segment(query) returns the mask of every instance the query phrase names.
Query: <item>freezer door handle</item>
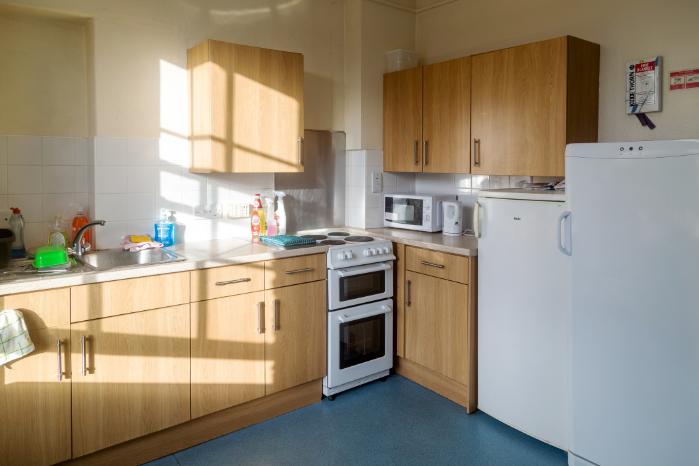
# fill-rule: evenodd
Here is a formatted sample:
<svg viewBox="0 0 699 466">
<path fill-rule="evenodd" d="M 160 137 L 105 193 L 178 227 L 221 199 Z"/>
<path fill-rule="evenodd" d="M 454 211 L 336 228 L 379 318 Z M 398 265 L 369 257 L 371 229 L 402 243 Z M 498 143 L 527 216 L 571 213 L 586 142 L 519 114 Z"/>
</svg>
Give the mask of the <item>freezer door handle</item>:
<svg viewBox="0 0 699 466">
<path fill-rule="evenodd" d="M 474 204 L 473 213 L 473 226 L 474 234 L 476 238 L 481 238 L 480 217 L 480 213 L 481 205 L 477 200 Z"/>
<path fill-rule="evenodd" d="M 571 224 L 571 211 L 564 211 L 559 217 L 559 221 L 557 230 L 558 248 L 561 253 L 568 256 L 572 256 L 572 250 L 571 245 L 572 241 Z"/>
</svg>

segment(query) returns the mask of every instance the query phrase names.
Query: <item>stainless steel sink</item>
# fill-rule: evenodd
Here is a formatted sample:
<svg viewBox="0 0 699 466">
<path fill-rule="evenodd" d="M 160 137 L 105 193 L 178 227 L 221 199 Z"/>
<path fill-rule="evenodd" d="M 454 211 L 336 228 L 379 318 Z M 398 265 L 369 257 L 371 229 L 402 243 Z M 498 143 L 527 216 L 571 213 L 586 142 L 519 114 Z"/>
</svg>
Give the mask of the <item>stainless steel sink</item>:
<svg viewBox="0 0 699 466">
<path fill-rule="evenodd" d="M 164 249 L 150 249 L 137 252 L 124 251 L 120 249 L 111 249 L 86 253 L 75 258 L 80 262 L 96 270 L 107 270 L 116 268 L 143 265 L 151 265 L 175 262 L 185 260 L 185 257 Z"/>
</svg>

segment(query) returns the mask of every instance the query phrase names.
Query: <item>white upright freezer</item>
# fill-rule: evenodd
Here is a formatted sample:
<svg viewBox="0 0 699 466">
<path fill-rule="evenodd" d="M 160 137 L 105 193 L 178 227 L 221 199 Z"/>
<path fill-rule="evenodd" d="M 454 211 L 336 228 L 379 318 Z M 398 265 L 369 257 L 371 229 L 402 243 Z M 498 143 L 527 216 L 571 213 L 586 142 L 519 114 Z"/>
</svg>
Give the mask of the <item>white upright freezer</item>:
<svg viewBox="0 0 699 466">
<path fill-rule="evenodd" d="M 474 212 L 474 228 L 478 236 L 478 409 L 519 430 L 562 449 L 567 449 L 569 376 L 568 363 L 569 301 L 568 285 L 569 257 L 558 250 L 560 219 L 565 210 L 565 194 L 555 191 L 530 191 L 518 189 L 481 191 Z"/>
<path fill-rule="evenodd" d="M 572 227 L 571 248 L 572 319 L 571 350 L 572 423 L 569 465 L 629 466 L 698 465 L 699 461 L 696 445 L 699 438 L 699 140 L 568 145 L 566 153 L 566 178 L 569 207 L 572 214 L 566 227 Z"/>
</svg>

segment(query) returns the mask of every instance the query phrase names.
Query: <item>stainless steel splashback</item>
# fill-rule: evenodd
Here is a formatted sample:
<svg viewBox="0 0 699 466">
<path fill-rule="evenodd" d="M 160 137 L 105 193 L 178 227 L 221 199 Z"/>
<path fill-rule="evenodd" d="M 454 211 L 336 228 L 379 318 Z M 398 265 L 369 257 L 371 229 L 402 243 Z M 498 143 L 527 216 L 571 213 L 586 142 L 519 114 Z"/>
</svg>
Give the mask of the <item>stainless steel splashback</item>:
<svg viewBox="0 0 699 466">
<path fill-rule="evenodd" d="M 336 132 L 313 130 L 304 130 L 303 158 L 305 171 L 301 173 L 276 173 L 274 177 L 275 190 L 284 191 L 287 195 L 284 200 L 287 217 L 287 232 L 294 232 L 307 229 L 344 226 L 345 220 L 345 179 L 346 137 L 344 132 Z"/>
</svg>

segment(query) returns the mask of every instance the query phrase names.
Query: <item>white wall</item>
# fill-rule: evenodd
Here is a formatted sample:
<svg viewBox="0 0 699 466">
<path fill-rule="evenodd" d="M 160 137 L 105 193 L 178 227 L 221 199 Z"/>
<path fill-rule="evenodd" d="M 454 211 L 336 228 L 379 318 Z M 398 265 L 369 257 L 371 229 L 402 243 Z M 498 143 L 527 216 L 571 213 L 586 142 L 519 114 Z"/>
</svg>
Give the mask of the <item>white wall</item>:
<svg viewBox="0 0 699 466">
<path fill-rule="evenodd" d="M 416 17 L 416 47 L 425 63 L 430 63 L 452 58 L 569 34 L 598 43 L 601 47 L 599 140 L 604 141 L 699 137 L 699 89 L 668 92 L 668 76 L 670 70 L 699 67 L 699 56 L 696 49 L 699 38 L 697 23 L 699 16 L 699 3 L 695 0 L 585 0 L 532 0 L 524 2 L 517 0 L 458 0 L 420 13 Z M 636 118 L 625 114 L 624 94 L 625 90 L 624 70 L 626 62 L 660 54 L 664 61 L 663 112 L 648 114 L 658 126 L 652 131 L 642 128 Z"/>
</svg>

